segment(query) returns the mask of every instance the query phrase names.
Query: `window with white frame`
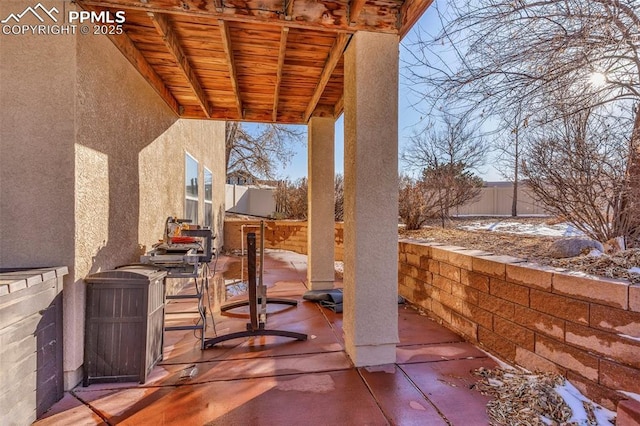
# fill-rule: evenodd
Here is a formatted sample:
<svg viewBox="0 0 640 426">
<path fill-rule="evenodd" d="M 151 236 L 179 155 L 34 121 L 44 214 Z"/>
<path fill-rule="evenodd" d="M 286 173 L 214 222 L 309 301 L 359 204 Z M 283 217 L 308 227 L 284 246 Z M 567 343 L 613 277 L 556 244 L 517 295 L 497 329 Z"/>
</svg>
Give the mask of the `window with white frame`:
<svg viewBox="0 0 640 426">
<path fill-rule="evenodd" d="M 190 219 L 192 224 L 198 224 L 198 206 L 199 202 L 198 189 L 198 163 L 196 159 L 186 152 L 185 155 L 185 219 Z"/>
<path fill-rule="evenodd" d="M 213 177 L 211 171 L 205 167 L 204 170 L 204 215 L 205 215 L 203 223 L 204 227 L 213 227 L 213 204 L 212 183 Z"/>
</svg>

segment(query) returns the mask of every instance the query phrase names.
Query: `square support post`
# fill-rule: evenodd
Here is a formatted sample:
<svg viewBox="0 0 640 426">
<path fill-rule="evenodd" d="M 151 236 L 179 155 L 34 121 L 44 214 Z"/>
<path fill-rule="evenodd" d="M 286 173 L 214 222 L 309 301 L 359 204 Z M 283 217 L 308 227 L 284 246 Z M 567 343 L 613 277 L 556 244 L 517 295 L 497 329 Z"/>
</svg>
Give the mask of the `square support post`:
<svg viewBox="0 0 640 426">
<path fill-rule="evenodd" d="M 308 234 L 308 268 L 307 277 L 309 289 L 320 290 L 334 288 L 334 255 L 335 233 L 334 206 L 334 167 L 335 123 L 333 118 L 311 117 L 308 126 Z"/>
<path fill-rule="evenodd" d="M 344 244 L 344 328 L 347 353 L 356 366 L 377 365 L 395 362 L 395 353 L 398 336 L 397 320 L 398 249 L 398 85 L 399 39 L 397 35 L 362 32 L 356 32 L 345 53 L 345 209 Z"/>
</svg>

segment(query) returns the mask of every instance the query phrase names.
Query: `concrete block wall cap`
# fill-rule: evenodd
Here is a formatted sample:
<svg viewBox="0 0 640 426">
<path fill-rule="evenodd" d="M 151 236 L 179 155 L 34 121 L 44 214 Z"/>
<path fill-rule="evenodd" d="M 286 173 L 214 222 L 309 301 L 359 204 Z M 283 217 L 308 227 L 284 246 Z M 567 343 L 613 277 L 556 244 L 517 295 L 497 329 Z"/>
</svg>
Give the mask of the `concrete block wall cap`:
<svg viewBox="0 0 640 426">
<path fill-rule="evenodd" d="M 558 275 L 575 277 L 581 279 L 593 281 L 607 282 L 610 283 L 623 284 L 627 286 L 632 286 L 635 285 L 623 279 L 619 279 L 593 275 L 579 271 L 575 271 L 563 270 L 561 269 L 557 271 L 553 271 Z"/>
<path fill-rule="evenodd" d="M 539 264 L 525 260 L 525 261 L 512 265 L 507 266 L 513 268 L 524 268 L 533 269 L 537 271 L 546 272 L 552 273 L 565 271 L 566 269 L 554 267 L 552 266 Z"/>
<path fill-rule="evenodd" d="M 442 250 L 453 251 L 467 250 L 467 248 L 466 247 L 450 245 L 440 245 L 439 244 L 438 249 Z"/>
<path fill-rule="evenodd" d="M 506 255 L 481 255 L 479 256 L 473 256 L 485 260 L 491 261 L 499 263 L 510 264 L 523 263 L 527 260 L 520 258 L 514 257 Z"/>
<path fill-rule="evenodd" d="M 622 280 L 586 275 L 580 275 L 569 273 L 554 273 L 552 279 L 552 292 L 577 298 L 623 309 L 628 309 L 629 305 L 629 282 Z"/>
<path fill-rule="evenodd" d="M 640 285 L 630 285 L 629 288 L 629 310 L 636 312 L 640 312 Z"/>
<path fill-rule="evenodd" d="M 494 255 L 494 253 L 476 249 L 471 249 L 465 248 L 460 250 L 456 250 L 456 252 L 462 254 L 470 256 L 490 256 Z"/>
<path fill-rule="evenodd" d="M 635 426 L 640 425 L 640 402 L 636 400 L 632 399 L 627 399 L 629 400 L 624 400 L 619 403 L 617 408 L 616 425 L 621 426 Z"/>
<path fill-rule="evenodd" d="M 420 245 L 427 246 L 440 246 L 443 244 L 439 243 L 435 243 L 413 238 L 401 238 L 400 237 L 399 242 L 404 243 Z"/>
</svg>

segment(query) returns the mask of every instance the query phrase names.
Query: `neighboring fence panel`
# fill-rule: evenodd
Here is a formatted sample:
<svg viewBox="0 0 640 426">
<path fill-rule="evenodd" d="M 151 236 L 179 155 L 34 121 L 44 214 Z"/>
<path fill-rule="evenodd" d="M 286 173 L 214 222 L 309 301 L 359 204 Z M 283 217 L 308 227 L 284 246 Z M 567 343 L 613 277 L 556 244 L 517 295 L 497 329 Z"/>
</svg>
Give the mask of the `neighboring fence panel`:
<svg viewBox="0 0 640 426">
<path fill-rule="evenodd" d="M 478 201 L 460 207 L 455 210 L 455 214 L 462 215 L 494 215 L 498 216 L 511 215 L 511 211 L 513 198 L 513 184 L 509 182 L 497 182 L 493 183 L 489 182 L 481 191 L 481 195 Z M 525 184 L 521 183 L 518 190 L 518 198 L 517 211 L 518 215 L 539 215 L 548 214 L 541 203 L 536 202 Z"/>
<path fill-rule="evenodd" d="M 271 188 L 260 188 L 249 186 L 226 184 L 226 192 L 225 203 L 227 212 L 264 217 L 272 217 L 276 209 L 275 196 L 275 189 Z"/>
</svg>

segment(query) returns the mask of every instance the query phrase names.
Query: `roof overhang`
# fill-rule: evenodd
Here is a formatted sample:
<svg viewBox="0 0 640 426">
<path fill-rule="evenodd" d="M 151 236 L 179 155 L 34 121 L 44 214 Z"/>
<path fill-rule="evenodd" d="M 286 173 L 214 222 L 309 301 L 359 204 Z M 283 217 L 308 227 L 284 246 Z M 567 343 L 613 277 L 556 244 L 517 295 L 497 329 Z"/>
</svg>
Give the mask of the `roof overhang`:
<svg viewBox="0 0 640 426">
<path fill-rule="evenodd" d="M 304 124 L 313 116 L 336 117 L 342 112 L 344 64 L 343 53 L 353 34 L 358 31 L 389 33 L 404 36 L 433 0 L 344 0 L 338 1 L 316 0 L 76 0 L 83 9 L 95 11 L 125 12 L 125 21 L 122 25 L 123 33 L 108 35 L 112 41 L 178 116 L 188 118 Z"/>
</svg>

